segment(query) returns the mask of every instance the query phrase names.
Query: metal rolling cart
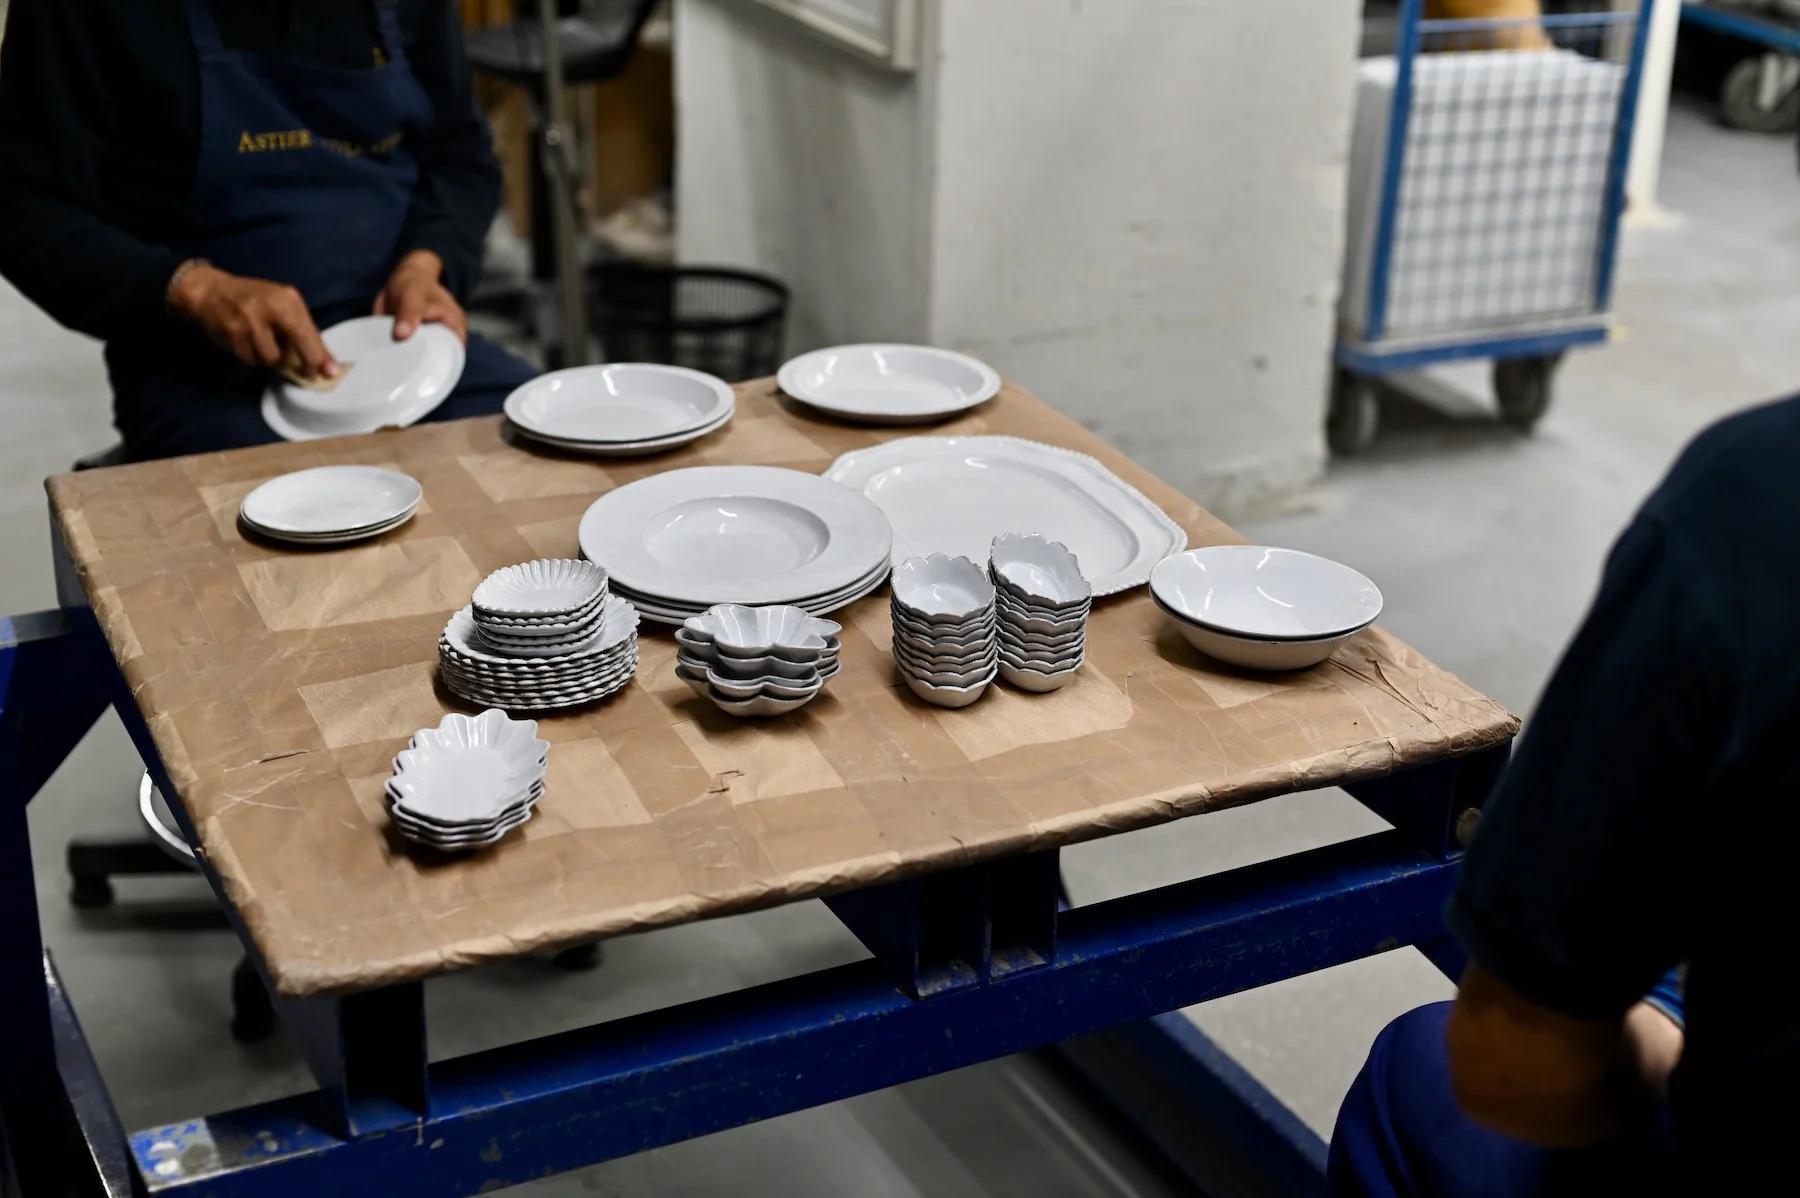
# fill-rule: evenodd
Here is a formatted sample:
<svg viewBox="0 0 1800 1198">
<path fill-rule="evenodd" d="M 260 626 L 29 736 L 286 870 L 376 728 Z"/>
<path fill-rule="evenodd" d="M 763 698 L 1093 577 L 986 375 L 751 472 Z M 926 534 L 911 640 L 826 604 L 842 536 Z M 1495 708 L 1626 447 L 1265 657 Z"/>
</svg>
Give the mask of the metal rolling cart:
<svg viewBox="0 0 1800 1198">
<path fill-rule="evenodd" d="M 1567 349 L 1606 341 L 1625 179 L 1651 0 L 1525 18 L 1423 20 L 1422 0 L 1401 0 L 1396 54 L 1362 63 L 1350 180 L 1349 231 L 1327 422 L 1328 442 L 1339 454 L 1359 453 L 1373 441 L 1380 419 L 1372 379 L 1457 360 L 1490 359 L 1501 417 L 1527 430 L 1548 410 L 1556 370 Z"/>
<path fill-rule="evenodd" d="M 1683 29 L 1702 29 L 1734 45 L 1749 48 L 1722 76 L 1719 87 L 1720 117 L 1730 127 L 1756 132 L 1791 132 L 1800 121 L 1800 4 L 1792 0 L 1736 0 L 1732 3 L 1686 2 L 1680 7 Z"/>
</svg>

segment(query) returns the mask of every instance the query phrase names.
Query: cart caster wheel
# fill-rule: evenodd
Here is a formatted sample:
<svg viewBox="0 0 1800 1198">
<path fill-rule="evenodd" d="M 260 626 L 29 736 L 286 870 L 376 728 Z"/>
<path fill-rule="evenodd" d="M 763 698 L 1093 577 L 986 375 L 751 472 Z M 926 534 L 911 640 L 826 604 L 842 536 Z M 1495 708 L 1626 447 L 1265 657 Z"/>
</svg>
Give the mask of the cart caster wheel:
<svg viewBox="0 0 1800 1198">
<path fill-rule="evenodd" d="M 268 1039 L 276 1029 L 276 1019 L 272 1001 L 261 979 L 248 959 L 242 959 L 234 968 L 231 980 L 232 1013 L 230 1028 L 233 1038 L 240 1043 L 255 1043 Z"/>
<path fill-rule="evenodd" d="M 1362 453 L 1372 445 L 1379 427 L 1379 407 L 1371 383 L 1366 378 L 1338 366 L 1334 370 L 1326 422 L 1326 434 L 1329 447 L 1336 454 L 1350 456 Z"/>
<path fill-rule="evenodd" d="M 1727 72 L 1720 89 L 1721 120 L 1729 127 L 1756 133 L 1785 133 L 1800 127 L 1800 88 L 1790 87 L 1768 104 L 1764 98 L 1765 72 L 1781 70 L 1781 55 L 1752 54 L 1740 61 Z"/>
<path fill-rule="evenodd" d="M 1544 356 L 1511 358 L 1495 361 L 1493 368 L 1493 385 L 1501 417 L 1507 423 L 1522 430 L 1531 430 L 1549 408 L 1552 396 L 1552 380 L 1561 360 L 1562 354 Z"/>
<path fill-rule="evenodd" d="M 593 942 L 567 948 L 556 953 L 552 959 L 555 966 L 565 971 L 578 972 L 593 969 L 600 963 L 601 949 L 599 942 Z"/>
<path fill-rule="evenodd" d="M 84 909 L 104 908 L 111 905 L 115 897 L 115 892 L 108 878 L 103 875 L 89 876 L 73 875 L 68 898 L 73 906 Z"/>
</svg>

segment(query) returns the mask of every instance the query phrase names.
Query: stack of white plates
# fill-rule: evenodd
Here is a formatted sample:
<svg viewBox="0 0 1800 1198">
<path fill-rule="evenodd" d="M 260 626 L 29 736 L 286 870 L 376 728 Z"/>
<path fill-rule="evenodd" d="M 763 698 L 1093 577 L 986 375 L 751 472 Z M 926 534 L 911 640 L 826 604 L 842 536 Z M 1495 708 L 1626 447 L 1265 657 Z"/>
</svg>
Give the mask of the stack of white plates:
<svg viewBox="0 0 1800 1198">
<path fill-rule="evenodd" d="M 568 452 L 598 457 L 641 456 L 678 447 L 725 426 L 734 413 L 734 393 L 723 380 L 695 370 L 656 364 L 621 363 L 571 368 L 546 374 L 521 386 L 505 399 L 504 410 L 511 423 L 525 436 Z"/>
<path fill-rule="evenodd" d="M 468 851 L 495 843 L 531 818 L 534 806 L 543 794 L 549 744 L 537 736 L 536 722 L 511 720 L 503 711 L 488 710 L 474 717 L 452 712 L 436 728 L 420 730 L 397 757 L 385 790 L 393 823 L 405 838 L 444 851 Z"/>
<path fill-rule="evenodd" d="M 994 587 L 982 569 L 966 558 L 935 554 L 925 558 L 909 558 L 894 568 L 891 607 L 894 660 L 899 673 L 918 697 L 942 707 L 961 708 L 978 700 L 996 675 L 1000 658 Z"/>
<path fill-rule="evenodd" d="M 988 571 L 995 588 L 1001 675 L 1011 685 L 1034 692 L 1049 692 L 1067 683 L 1084 660 L 1086 628 L 1093 597 L 1075 556 L 1062 544 L 1035 534 L 1008 533 L 994 539 Z"/>
<path fill-rule="evenodd" d="M 495 571 L 476 588 L 472 604 L 453 615 L 439 642 L 440 672 L 448 690 L 471 701 L 509 709 L 545 709 L 580 705 L 608 697 L 630 682 L 637 662 L 637 612 L 627 600 L 609 593 L 606 571 L 592 563 L 570 559 L 539 559 Z"/>
<path fill-rule="evenodd" d="M 323 342 L 347 372 L 323 389 L 310 389 L 279 379 L 267 389 L 262 402 L 262 414 L 269 427 L 286 440 L 295 441 L 373 431 L 380 428 L 410 426 L 441 404 L 460 381 L 465 362 L 464 344 L 446 325 L 426 323 L 405 341 L 394 341 L 392 316 L 368 316 L 343 322 L 322 332 Z"/>
<path fill-rule="evenodd" d="M 675 673 L 695 691 L 729 714 L 740 716 L 772 716 L 792 711 L 810 701 L 839 670 L 840 625 L 789 605 L 757 607 L 723 604 L 687 621 L 674 633 L 679 646 Z"/>
<path fill-rule="evenodd" d="M 805 472 L 762 466 L 718 466 L 667 471 L 613 490 L 591 505 L 580 522 L 579 541 L 584 557 L 606 567 L 614 593 L 628 598 L 646 618 L 676 625 L 721 603 L 798 606 L 817 616 L 829 613 L 877 589 L 888 575 L 891 534 L 883 512 L 862 495 Z"/>
<path fill-rule="evenodd" d="M 380 535 L 409 521 L 416 512 L 423 496 L 420 484 L 405 473 L 369 466 L 325 466 L 289 473 L 263 483 L 245 497 L 239 511 L 240 524 L 247 530 L 266 537 L 299 544 L 323 545 L 348 543 Z"/>
<path fill-rule="evenodd" d="M 1348 566 L 1304 552 L 1271 547 L 1236 545 L 1195 549 L 1164 559 L 1151 574 L 1152 598 L 1194 647 L 1220 660 L 1254 669 L 1285 670 L 1305 668 L 1326 659 L 1337 646 L 1375 621 L 1384 601 L 1375 583 Z"/>
</svg>

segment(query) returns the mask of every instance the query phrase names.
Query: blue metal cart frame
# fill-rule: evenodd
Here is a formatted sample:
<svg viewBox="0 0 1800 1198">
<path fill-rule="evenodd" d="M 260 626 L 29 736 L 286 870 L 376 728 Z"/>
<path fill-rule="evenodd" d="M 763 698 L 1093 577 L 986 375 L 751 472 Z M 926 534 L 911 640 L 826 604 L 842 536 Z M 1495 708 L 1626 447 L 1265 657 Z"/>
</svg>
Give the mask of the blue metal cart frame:
<svg viewBox="0 0 1800 1198">
<path fill-rule="evenodd" d="M 277 1000 L 277 1009 L 319 1082 L 317 1092 L 127 1134 L 120 1125 L 40 935 L 25 805 L 109 705 L 121 716 L 165 795 L 176 796 L 58 544 L 59 610 L 0 620 L 0 1011 L 1 1187 L 10 1169 L 24 1193 L 176 1194 L 198 1198 L 366 1193 L 476 1194 L 1123 1024 L 1208 1125 L 1228 1131 L 1258 1158 L 1252 1165 L 1277 1180 L 1318 1184 L 1325 1146 L 1235 1064 L 1167 1011 L 1412 943 L 1453 975 L 1461 963 L 1438 918 L 1455 876 L 1459 835 L 1506 758 L 1506 745 L 1354 786 L 1355 796 L 1395 826 L 1387 832 L 1098 904 L 1063 907 L 1055 850 L 994 861 L 836 896 L 825 902 L 870 951 L 873 959 L 447 1061 L 427 1062 L 422 982 L 325 999 Z"/>
<path fill-rule="evenodd" d="M 1364 327 L 1358 337 L 1340 337 L 1334 348 L 1334 373 L 1327 428 L 1333 450 L 1356 453 L 1373 441 L 1379 416 L 1368 379 L 1459 360 L 1488 359 L 1496 362 L 1495 385 L 1503 416 L 1516 425 L 1530 428 L 1548 407 L 1552 374 L 1564 351 L 1607 340 L 1628 165 L 1653 0 L 1641 0 L 1635 8 L 1606 12 L 1550 14 L 1532 18 L 1423 20 L 1423 0 L 1401 0 L 1395 81 L 1381 177 Z M 1413 69 L 1429 38 L 1453 41 L 1530 26 L 1553 36 L 1560 32 L 1608 28 L 1630 32 L 1630 47 L 1608 154 L 1590 314 L 1549 326 L 1482 330 L 1416 339 L 1389 336 L 1390 287 L 1413 104 Z"/>
</svg>

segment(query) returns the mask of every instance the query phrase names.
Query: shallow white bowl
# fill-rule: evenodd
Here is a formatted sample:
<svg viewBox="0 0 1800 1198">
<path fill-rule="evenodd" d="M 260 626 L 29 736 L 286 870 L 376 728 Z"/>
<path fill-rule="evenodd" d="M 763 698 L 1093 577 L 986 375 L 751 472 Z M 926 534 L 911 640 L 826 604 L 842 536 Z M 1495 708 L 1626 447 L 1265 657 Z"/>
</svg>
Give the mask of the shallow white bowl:
<svg viewBox="0 0 1800 1198">
<path fill-rule="evenodd" d="M 1181 618 L 1164 607 L 1164 612 L 1190 645 L 1208 655 L 1224 662 L 1250 669 L 1268 671 L 1290 671 L 1311 667 L 1330 657 L 1337 647 L 1362 630 L 1356 629 L 1325 638 L 1269 640 L 1234 636 Z"/>
<path fill-rule="evenodd" d="M 839 623 L 813 615 L 803 608 L 792 605 L 749 606 L 736 604 L 717 604 L 702 615 L 685 620 L 683 627 L 689 635 L 715 643 L 721 655 L 748 658 L 771 656 L 791 656 L 824 650 L 828 638 L 836 638 L 843 628 Z"/>
<path fill-rule="evenodd" d="M 1002 595 L 996 604 L 998 623 L 1007 627 L 1016 633 L 1029 633 L 1048 638 L 1060 637 L 1083 631 L 1087 624 L 1088 613 L 1084 611 L 1068 617 L 1051 618 L 1033 614 L 1026 614 L 1024 610 L 1013 605 Z"/>
<path fill-rule="evenodd" d="M 990 553 L 990 567 L 997 586 L 1009 589 L 1030 604 L 1060 609 L 1084 604 L 1091 599 L 1092 593 L 1074 554 L 1060 542 L 1049 540 L 1041 535 L 1009 532 L 994 538 Z"/>
<path fill-rule="evenodd" d="M 261 409 L 267 425 L 286 440 L 296 441 L 412 425 L 443 402 L 459 382 L 466 361 L 462 340 L 445 325 L 428 322 L 403 342 L 392 339 L 393 317 L 369 316 L 348 320 L 322 331 L 322 339 L 335 358 L 354 367 L 331 390 L 315 391 L 280 380 L 267 388 Z"/>
<path fill-rule="evenodd" d="M 583 611 L 607 590 L 607 574 L 604 568 L 590 561 L 551 558 L 533 560 L 502 568 L 491 573 L 476 587 L 472 597 L 472 606 L 485 614 L 513 618 L 556 615 Z"/>
<path fill-rule="evenodd" d="M 1383 595 L 1371 580 L 1348 566 L 1305 552 L 1262 546 L 1214 546 L 1179 553 L 1163 560 L 1152 572 L 1150 587 L 1158 603 L 1181 619 L 1236 637 L 1266 640 L 1308 640 L 1348 634 L 1369 624 L 1381 613 Z"/>
<path fill-rule="evenodd" d="M 894 567 L 891 579 L 893 603 L 908 615 L 927 623 L 957 624 L 977 619 L 989 612 L 995 600 L 994 587 L 984 571 L 969 559 L 936 553 L 924 557 L 909 558 Z"/>
</svg>

